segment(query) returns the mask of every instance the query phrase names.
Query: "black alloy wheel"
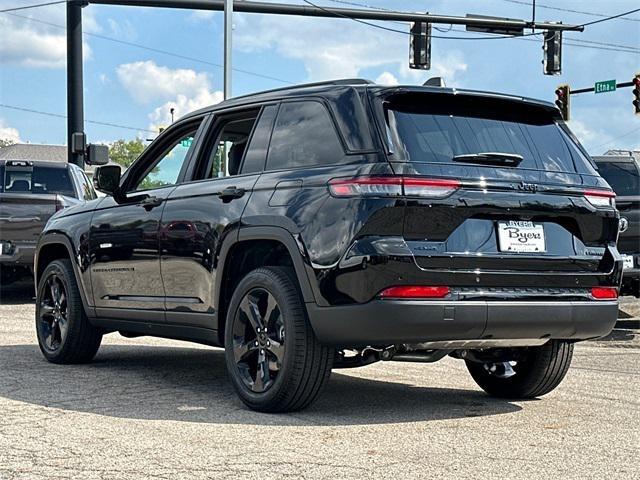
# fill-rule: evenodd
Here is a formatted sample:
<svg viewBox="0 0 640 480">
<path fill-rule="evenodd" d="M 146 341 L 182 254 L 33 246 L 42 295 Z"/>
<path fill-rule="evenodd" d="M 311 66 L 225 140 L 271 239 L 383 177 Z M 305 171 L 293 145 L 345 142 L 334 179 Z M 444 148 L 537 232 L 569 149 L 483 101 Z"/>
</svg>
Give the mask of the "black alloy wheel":
<svg viewBox="0 0 640 480">
<path fill-rule="evenodd" d="M 39 345 L 42 353 L 49 362 L 61 364 L 84 363 L 92 360 L 97 352 L 101 343 L 103 331 L 90 323 L 85 313 L 80 292 L 70 259 L 59 259 L 51 262 L 42 273 L 39 280 L 36 299 L 36 331 Z"/>
<path fill-rule="evenodd" d="M 317 397 L 330 375 L 335 350 L 319 343 L 308 319 L 304 302 L 293 269 L 283 267 L 269 266 L 250 271 L 235 287 L 227 311 L 224 338 L 226 364 L 231 382 L 241 400 L 250 408 L 262 412 L 288 412 L 300 410 L 310 405 Z"/>
<path fill-rule="evenodd" d="M 285 353 L 285 328 L 280 307 L 273 295 L 263 288 L 255 288 L 245 294 L 239 305 L 233 326 L 233 349 L 234 359 L 242 380 L 246 386 L 254 392 L 259 393 L 264 392 L 272 386 L 282 366 Z"/>
<path fill-rule="evenodd" d="M 44 288 L 38 311 L 39 328 L 40 328 L 44 348 L 51 353 L 57 352 L 62 346 L 67 335 L 68 329 L 68 305 L 66 288 L 61 278 L 55 273 L 51 273 L 46 279 Z"/>
</svg>

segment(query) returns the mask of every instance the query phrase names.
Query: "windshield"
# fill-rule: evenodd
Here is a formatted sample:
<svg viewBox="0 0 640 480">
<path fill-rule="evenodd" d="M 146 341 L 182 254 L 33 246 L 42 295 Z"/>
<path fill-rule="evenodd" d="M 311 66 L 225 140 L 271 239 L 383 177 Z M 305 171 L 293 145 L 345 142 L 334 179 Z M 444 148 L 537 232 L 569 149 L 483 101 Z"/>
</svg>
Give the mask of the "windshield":
<svg viewBox="0 0 640 480">
<path fill-rule="evenodd" d="M 66 168 L 56 168 L 36 166 L 32 168 L 19 168 L 6 167 L 2 186 L 4 192 L 9 193 L 46 194 L 59 194 L 75 197 L 72 181 Z"/>
<path fill-rule="evenodd" d="M 601 175 L 613 189 L 618 196 L 636 196 L 640 195 L 640 174 L 637 165 L 633 162 L 607 162 L 598 162 L 598 170 Z"/>
<path fill-rule="evenodd" d="M 466 100 L 451 99 L 449 104 L 444 102 L 414 101 L 419 96 L 413 96 L 414 102 L 388 102 L 385 111 L 394 161 L 405 161 L 425 163 L 465 163 L 461 156 L 492 152 L 522 156 L 522 161 L 518 163 L 518 168 L 541 169 L 546 171 L 597 174 L 590 162 L 547 111 L 512 104 L 510 110 L 505 110 L 504 106 L 487 104 L 487 99 L 470 102 Z"/>
</svg>

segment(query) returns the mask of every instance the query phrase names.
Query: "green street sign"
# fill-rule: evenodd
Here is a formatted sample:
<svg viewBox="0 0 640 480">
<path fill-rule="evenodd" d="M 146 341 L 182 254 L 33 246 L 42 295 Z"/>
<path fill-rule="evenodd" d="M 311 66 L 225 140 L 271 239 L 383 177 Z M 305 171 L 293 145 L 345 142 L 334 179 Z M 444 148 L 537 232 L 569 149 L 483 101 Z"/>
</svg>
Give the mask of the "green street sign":
<svg viewBox="0 0 640 480">
<path fill-rule="evenodd" d="M 609 80 L 605 81 L 595 82 L 594 90 L 596 94 L 601 93 L 611 92 L 616 90 L 616 80 Z"/>
</svg>

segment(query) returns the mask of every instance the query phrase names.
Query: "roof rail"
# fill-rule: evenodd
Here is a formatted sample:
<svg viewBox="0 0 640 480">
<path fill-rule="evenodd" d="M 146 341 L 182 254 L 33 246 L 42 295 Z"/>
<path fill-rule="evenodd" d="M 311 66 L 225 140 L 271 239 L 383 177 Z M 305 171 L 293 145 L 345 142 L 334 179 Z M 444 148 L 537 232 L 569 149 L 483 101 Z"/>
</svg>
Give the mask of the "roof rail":
<svg viewBox="0 0 640 480">
<path fill-rule="evenodd" d="M 296 85 L 292 85 L 263 91 L 255 92 L 249 94 L 233 97 L 228 100 L 232 101 L 241 98 L 258 95 L 282 91 L 293 90 L 313 87 L 335 85 L 371 85 L 375 83 L 367 79 L 355 78 L 350 79 L 340 79 L 317 82 Z"/>
</svg>

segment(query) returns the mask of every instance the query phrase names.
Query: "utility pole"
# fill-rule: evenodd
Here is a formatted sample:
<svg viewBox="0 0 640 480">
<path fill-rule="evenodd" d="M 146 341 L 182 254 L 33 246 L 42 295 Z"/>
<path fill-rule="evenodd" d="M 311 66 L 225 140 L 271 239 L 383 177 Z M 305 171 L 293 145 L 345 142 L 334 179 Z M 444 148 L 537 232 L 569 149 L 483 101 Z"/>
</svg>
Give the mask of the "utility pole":
<svg viewBox="0 0 640 480">
<path fill-rule="evenodd" d="M 66 6 L 67 38 L 67 133 L 68 161 L 84 169 L 84 157 L 86 145 L 86 137 L 84 131 L 83 100 L 83 48 L 82 25 L 82 5 L 78 2 L 68 2 Z"/>
<path fill-rule="evenodd" d="M 224 100 L 231 98 L 232 94 L 232 41 L 233 19 L 233 0 L 225 0 L 224 5 Z"/>
</svg>

